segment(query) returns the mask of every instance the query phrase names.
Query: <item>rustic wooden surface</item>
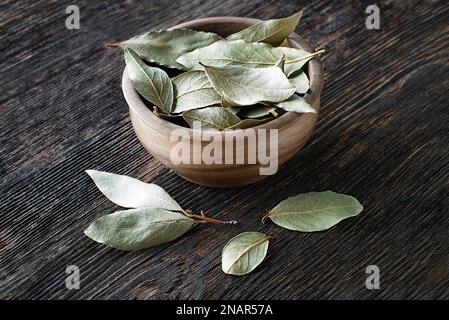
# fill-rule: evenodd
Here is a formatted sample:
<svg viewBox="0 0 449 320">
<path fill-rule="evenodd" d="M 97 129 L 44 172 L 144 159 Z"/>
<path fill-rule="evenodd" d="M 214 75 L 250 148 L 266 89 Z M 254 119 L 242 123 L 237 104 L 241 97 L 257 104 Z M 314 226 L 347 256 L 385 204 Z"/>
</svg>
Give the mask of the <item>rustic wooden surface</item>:
<svg viewBox="0 0 449 320">
<path fill-rule="evenodd" d="M 376 1 L 381 9 L 381 30 L 365 29 L 365 8 L 373 1 L 206 1 L 175 1 L 3 1 L 1 5 L 1 92 L 0 171 L 1 181 L 0 214 L 0 299 L 35 299 L 201 299 L 406 298 L 449 298 L 449 212 L 448 208 L 449 148 L 449 6 L 447 1 Z M 246 16 L 265 19 L 289 15 L 301 9 L 306 12 L 298 31 L 315 48 L 326 48 L 324 59 L 326 75 L 320 120 L 309 144 L 276 175 L 249 187 L 223 190 L 200 187 L 180 178 L 155 161 L 138 142 L 131 127 L 127 107 L 120 89 L 120 79 L 124 64 L 120 51 L 104 49 L 105 42 L 125 39 L 150 29 L 165 28 L 193 18 L 224 15 Z M 207 210 L 213 216 L 225 219 L 239 219 L 240 225 L 230 227 L 198 226 L 178 241 L 140 252 L 129 253 L 117 251 L 95 243 L 81 233 L 94 219 L 119 209 L 101 195 L 83 171 L 89 168 L 129 175 L 159 184 L 170 192 L 184 207 L 194 210 Z M 286 231 L 272 224 L 262 225 L 259 219 L 279 201 L 295 193 L 328 189 L 356 196 L 366 208 L 359 217 L 347 220 L 327 232 L 308 234 Z M 226 276 L 220 270 L 220 249 L 229 238 L 245 230 L 257 230 L 274 236 L 266 261 L 253 273 L 244 277 Z M 76 3 L 81 9 L 81 30 L 66 30 L 65 25 L 65 6 Z M 372 263 L 381 269 L 381 290 L 365 289 L 365 267 Z M 81 272 L 81 289 L 68 291 L 65 286 L 67 265 L 78 265 Z"/>
</svg>

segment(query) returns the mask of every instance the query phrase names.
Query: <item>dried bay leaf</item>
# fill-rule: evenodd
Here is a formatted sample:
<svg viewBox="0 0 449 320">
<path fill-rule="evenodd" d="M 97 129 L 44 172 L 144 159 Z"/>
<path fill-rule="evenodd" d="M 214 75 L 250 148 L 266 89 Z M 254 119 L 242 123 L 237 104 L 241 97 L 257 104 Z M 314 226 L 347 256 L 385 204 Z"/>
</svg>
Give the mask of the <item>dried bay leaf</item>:
<svg viewBox="0 0 449 320">
<path fill-rule="evenodd" d="M 236 66 L 252 68 L 257 67 L 267 67 L 275 65 L 285 54 L 284 72 L 288 76 L 300 69 L 308 61 L 322 52 L 309 53 L 300 49 L 285 47 L 273 47 L 264 43 L 250 43 L 243 40 L 236 40 L 232 41 L 220 40 L 209 45 L 181 55 L 176 61 L 190 70 L 203 70 L 202 64 L 214 67 Z"/>
<path fill-rule="evenodd" d="M 254 270 L 264 259 L 266 255 L 269 243 L 269 237 L 259 232 L 244 232 L 231 239 L 224 247 L 222 251 L 222 269 L 226 274 L 239 275 L 244 275 Z"/>
<path fill-rule="evenodd" d="M 161 69 L 149 66 L 145 64 L 138 54 L 131 50 L 127 49 L 125 51 L 125 60 L 128 70 L 128 75 L 132 82 L 134 87 L 144 98 L 160 108 L 160 110 L 170 114 L 173 102 L 173 86 L 167 74 Z"/>
<path fill-rule="evenodd" d="M 305 72 L 301 71 L 296 74 L 296 73 L 291 77 L 288 80 L 294 84 L 296 88 L 296 92 L 299 94 L 303 94 L 307 92 L 309 90 L 310 86 L 309 80 Z"/>
<path fill-rule="evenodd" d="M 195 109 L 189 110 L 183 113 L 183 117 L 188 124 L 193 128 L 194 121 L 198 121 L 201 125 L 201 130 L 208 130 L 212 129 L 219 130 L 223 130 L 237 124 L 242 120 L 226 108 L 219 106 L 212 106 L 201 109 Z"/>
<path fill-rule="evenodd" d="M 98 188 L 109 200 L 123 207 L 130 208 L 140 208 L 145 207 L 160 208 L 168 210 L 182 211 L 182 209 L 178 203 L 164 190 L 160 187 L 154 184 L 149 184 L 127 176 L 94 170 L 86 170 L 86 173 L 91 177 Z"/>
<path fill-rule="evenodd" d="M 242 39 L 248 42 L 262 42 L 270 44 L 273 46 L 277 46 L 283 42 L 295 29 L 299 22 L 303 14 L 302 10 L 301 12 L 286 18 L 277 19 L 273 19 L 265 21 L 258 23 L 239 32 L 232 34 L 225 39 L 229 40 L 233 40 Z"/>
<path fill-rule="evenodd" d="M 189 29 L 169 29 L 167 30 L 153 31 L 117 44 L 108 45 L 111 47 L 121 46 L 124 49 L 131 49 L 140 55 L 144 60 L 173 68 L 184 70 L 185 68 L 180 64 L 175 61 L 181 54 L 206 46 L 223 38 L 216 34 L 207 32 L 197 31 Z"/>
<path fill-rule="evenodd" d="M 316 110 L 302 97 L 296 94 L 295 94 L 287 100 L 274 104 L 276 106 L 286 111 L 300 113 L 316 113 Z"/>
<path fill-rule="evenodd" d="M 97 242 L 104 244 L 117 249 L 129 251 L 134 250 L 139 250 L 151 247 L 174 240 L 185 233 L 195 224 L 195 220 L 188 217 L 179 212 L 170 211 L 158 208 L 140 208 L 121 211 L 101 217 L 95 221 L 84 231 L 85 235 Z"/>
<path fill-rule="evenodd" d="M 276 224 L 290 230 L 309 232 L 320 231 L 325 230 L 335 225 L 342 220 L 351 217 L 358 215 L 363 209 L 362 205 L 353 197 L 329 191 L 323 192 L 313 192 L 302 194 L 288 198 L 280 203 L 265 216 L 262 221 L 264 221 L 269 218 Z"/>
<path fill-rule="evenodd" d="M 198 71 L 191 71 L 183 73 L 172 79 L 175 91 L 175 96 L 173 113 L 180 113 L 188 110 L 200 108 L 221 103 L 221 96 L 215 91 L 204 71 L 196 70 Z"/>
<path fill-rule="evenodd" d="M 226 97 L 230 104 L 243 106 L 256 104 L 262 101 L 279 102 L 287 99 L 294 94 L 296 89 L 293 84 L 289 82 L 285 75 L 280 68 L 274 66 L 263 68 L 222 67 L 213 67 L 204 65 L 206 74 L 215 90 L 221 95 Z"/>
</svg>

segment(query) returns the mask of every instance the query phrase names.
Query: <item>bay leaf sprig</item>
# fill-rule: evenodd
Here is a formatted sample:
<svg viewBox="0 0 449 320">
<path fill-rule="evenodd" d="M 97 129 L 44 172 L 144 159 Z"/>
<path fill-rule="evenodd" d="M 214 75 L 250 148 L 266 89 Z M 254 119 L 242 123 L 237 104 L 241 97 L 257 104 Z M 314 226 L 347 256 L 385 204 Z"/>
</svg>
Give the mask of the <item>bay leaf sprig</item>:
<svg viewBox="0 0 449 320">
<path fill-rule="evenodd" d="M 315 109 L 307 100 L 306 94 L 309 90 L 309 80 L 303 68 L 307 62 L 325 51 L 308 52 L 300 48 L 283 47 L 288 44 L 287 38 L 296 28 L 302 16 L 302 11 L 291 16 L 260 22 L 224 38 L 218 34 L 182 28 L 175 28 L 149 32 L 122 42 L 106 45 L 111 48 L 119 47 L 124 49 L 128 75 L 136 91 L 146 100 L 156 116 L 166 120 L 192 127 L 197 120 L 202 125 L 201 130 L 229 130 L 249 128 L 272 120 L 286 112 L 307 113 L 316 113 Z"/>
<path fill-rule="evenodd" d="M 224 225 L 238 223 L 234 221 L 223 221 L 208 217 L 203 212 L 196 214 L 188 210 L 184 210 L 165 190 L 154 184 L 149 184 L 130 177 L 94 170 L 87 170 L 88 175 L 92 178 L 99 190 L 111 201 L 121 206 L 134 209 L 125 210 L 106 215 L 96 220 L 84 231 L 85 235 L 95 241 L 117 249 L 130 251 L 144 249 L 171 241 L 181 236 L 196 224 L 209 224 Z"/>
</svg>

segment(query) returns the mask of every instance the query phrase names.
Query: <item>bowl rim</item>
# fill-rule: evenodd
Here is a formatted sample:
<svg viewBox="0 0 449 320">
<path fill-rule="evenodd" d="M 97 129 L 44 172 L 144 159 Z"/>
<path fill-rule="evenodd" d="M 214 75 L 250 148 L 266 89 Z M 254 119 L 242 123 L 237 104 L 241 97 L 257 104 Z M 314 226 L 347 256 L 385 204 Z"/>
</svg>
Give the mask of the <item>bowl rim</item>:
<svg viewBox="0 0 449 320">
<path fill-rule="evenodd" d="M 179 129 L 183 129 L 193 133 L 194 129 L 182 126 L 171 122 L 155 115 L 148 106 L 144 104 L 136 90 L 134 88 L 127 72 L 127 67 L 125 67 L 123 72 L 122 81 L 122 90 L 126 101 L 130 109 L 143 121 L 148 125 L 154 125 L 158 124 L 172 130 Z M 310 88 L 308 93 L 303 97 L 313 106 L 320 98 L 323 87 L 324 78 L 322 63 L 318 57 L 315 57 L 308 62 L 308 73 L 310 84 Z M 243 23 L 249 26 L 264 21 L 259 19 L 251 18 L 227 16 L 218 16 L 191 20 L 174 26 L 169 29 L 182 28 L 188 28 L 200 30 L 203 25 L 209 24 Z M 270 121 L 250 128 L 227 131 L 218 131 L 222 134 L 233 134 L 234 132 L 243 131 L 250 129 L 273 128 L 281 128 L 289 123 L 307 115 L 293 112 L 287 112 L 280 116 Z M 297 47 L 309 52 L 314 52 L 308 43 L 296 33 L 293 33 L 287 38 L 290 46 Z M 316 110 L 316 117 L 320 110 Z"/>
</svg>

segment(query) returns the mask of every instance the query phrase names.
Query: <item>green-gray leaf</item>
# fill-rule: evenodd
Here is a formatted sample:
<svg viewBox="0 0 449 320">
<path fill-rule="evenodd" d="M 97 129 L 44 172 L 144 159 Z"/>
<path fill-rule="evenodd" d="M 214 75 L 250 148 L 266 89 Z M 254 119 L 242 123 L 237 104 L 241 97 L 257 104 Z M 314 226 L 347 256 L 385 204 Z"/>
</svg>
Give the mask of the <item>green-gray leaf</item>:
<svg viewBox="0 0 449 320">
<path fill-rule="evenodd" d="M 179 212 L 175 212 L 157 208 L 140 208 L 116 212 L 102 217 L 92 223 L 84 232 L 87 236 L 95 241 L 112 247 L 117 249 L 129 251 L 144 249 L 174 240 L 189 230 L 195 223 L 195 221 Z"/>
<path fill-rule="evenodd" d="M 279 102 L 287 99 L 295 93 L 295 86 L 289 82 L 285 75 L 280 68 L 272 66 L 265 68 L 219 67 L 204 66 L 207 75 L 213 87 L 219 94 L 224 96 L 235 105 L 252 105 L 262 101 Z"/>
<path fill-rule="evenodd" d="M 280 203 L 265 216 L 263 220 L 270 218 L 276 224 L 287 229 L 298 231 L 308 232 L 321 231 L 329 228 L 335 225 L 342 220 L 351 217 L 358 215 L 363 209 L 362 205 L 353 197 L 329 191 L 323 192 L 313 192 L 302 194 L 288 198 Z"/>
<path fill-rule="evenodd" d="M 294 84 L 296 88 L 296 92 L 299 94 L 303 94 L 307 92 L 309 89 L 309 80 L 305 72 L 302 71 L 297 74 L 295 74 L 291 77 L 288 80 Z"/>
<path fill-rule="evenodd" d="M 183 73 L 172 79 L 175 91 L 175 96 L 173 113 L 178 113 L 193 109 L 200 108 L 221 103 L 221 96 L 216 92 L 210 83 L 207 76 L 204 71 L 196 71 L 191 71 Z"/>
<path fill-rule="evenodd" d="M 127 49 L 125 51 L 125 60 L 128 70 L 128 75 L 133 83 L 133 87 L 146 99 L 161 109 L 164 113 L 170 113 L 173 102 L 173 86 L 167 74 L 162 70 L 158 68 L 148 66 L 143 61 L 134 51 Z"/>
<path fill-rule="evenodd" d="M 295 94 L 287 100 L 274 104 L 278 107 L 286 111 L 301 113 L 316 113 L 316 110 L 302 97 L 296 94 Z"/>
<path fill-rule="evenodd" d="M 197 121 L 201 126 L 200 130 L 208 130 L 212 129 L 219 130 L 223 130 L 232 126 L 240 122 L 240 118 L 230 111 L 220 106 L 214 106 L 201 109 L 195 109 L 187 111 L 183 113 L 183 117 L 188 124 L 193 128 L 194 122 Z"/>
<path fill-rule="evenodd" d="M 93 180 L 101 192 L 111 201 L 123 207 L 130 208 L 140 208 L 145 207 L 160 208 L 170 210 L 182 210 L 179 204 L 165 191 L 160 187 L 154 184 L 149 184 L 127 176 L 114 174 L 95 170 L 86 170 L 86 172 Z"/>
<path fill-rule="evenodd" d="M 153 31 L 137 37 L 130 39 L 119 44 L 118 45 L 124 49 L 128 48 L 138 53 L 144 60 L 166 66 L 183 70 L 183 66 L 176 62 L 176 59 L 182 54 L 196 49 L 202 47 L 207 46 L 216 41 L 223 39 L 219 35 L 212 33 L 196 31 L 188 29 L 168 29 L 170 30 Z"/>
<path fill-rule="evenodd" d="M 244 275 L 254 270 L 264 259 L 267 252 L 269 241 L 269 237 L 259 232 L 244 232 L 231 239 L 224 247 L 222 253 L 222 269 L 225 273 L 235 275 Z"/>
<path fill-rule="evenodd" d="M 302 11 L 290 17 L 279 19 L 273 19 L 265 21 L 258 23 L 239 32 L 231 35 L 226 38 L 228 40 L 234 40 L 241 39 L 245 40 L 249 42 L 262 42 L 277 46 L 283 42 L 295 29 L 299 22 L 302 16 L 303 12 Z"/>
<path fill-rule="evenodd" d="M 203 69 L 200 63 L 210 66 L 217 67 L 229 66 L 254 67 L 264 67 L 273 66 L 285 54 L 284 72 L 288 76 L 294 72 L 302 68 L 305 63 L 323 51 L 311 53 L 298 49 L 286 47 L 273 47 L 264 43 L 250 43 L 243 40 L 236 40 L 232 41 L 220 40 L 206 47 L 203 47 L 182 55 L 176 60 L 187 68 L 199 70 Z"/>
</svg>

